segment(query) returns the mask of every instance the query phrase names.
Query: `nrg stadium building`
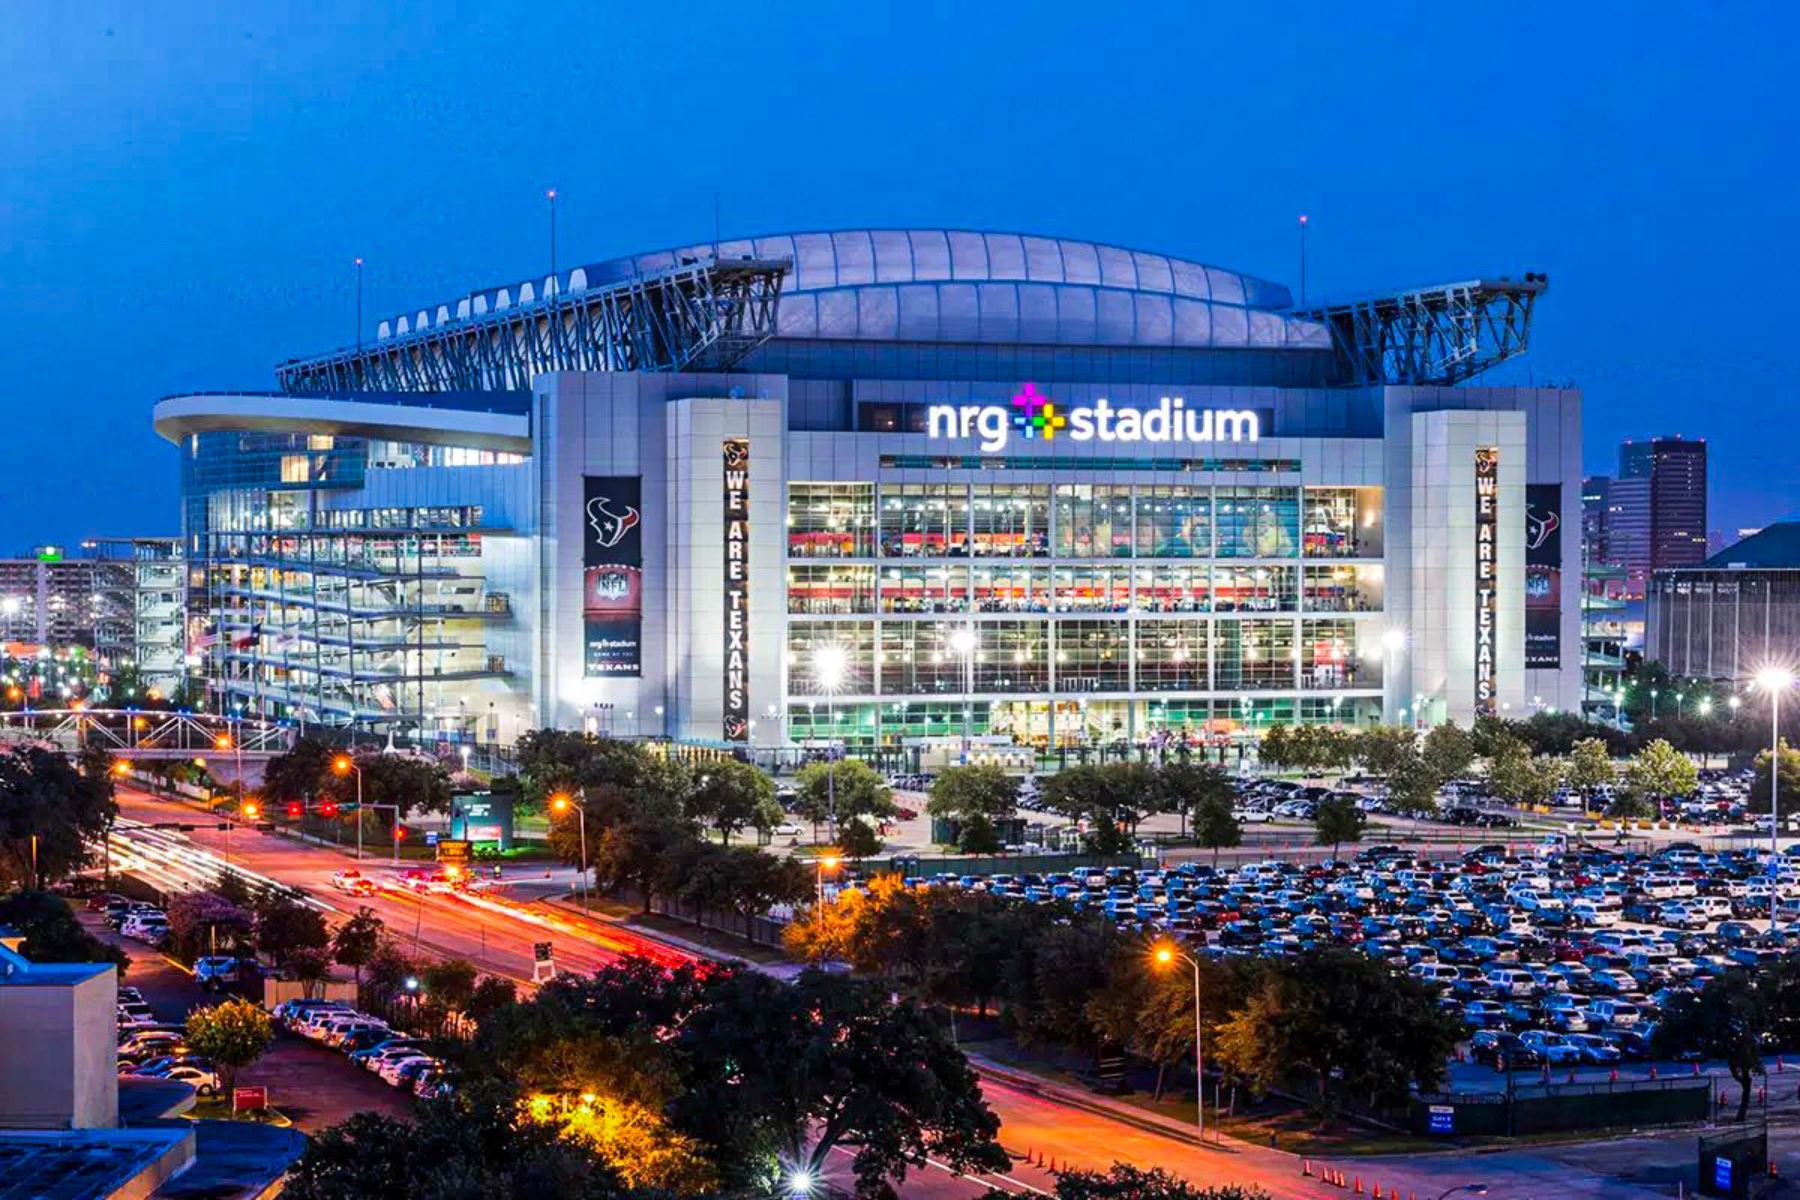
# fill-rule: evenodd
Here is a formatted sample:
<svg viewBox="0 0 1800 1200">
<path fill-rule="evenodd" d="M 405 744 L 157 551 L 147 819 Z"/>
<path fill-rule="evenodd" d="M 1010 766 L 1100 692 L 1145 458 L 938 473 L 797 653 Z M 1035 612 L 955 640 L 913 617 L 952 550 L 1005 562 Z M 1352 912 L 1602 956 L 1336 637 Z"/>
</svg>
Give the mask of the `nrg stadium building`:
<svg viewBox="0 0 1800 1200">
<path fill-rule="evenodd" d="M 1477 387 L 1480 372 L 1523 350 L 1544 277 L 1481 279 L 1305 308 L 1280 284 L 1166 255 L 1052 237 L 919 229 L 787 234 L 641 254 L 473 292 L 385 320 L 367 344 L 281 365 L 275 391 L 172 395 L 155 406 L 154 428 L 180 450 L 191 664 L 220 708 L 432 740 L 506 744 L 530 727 L 554 726 L 764 751 L 836 741 L 859 752 L 960 742 L 1038 748 L 1242 739 L 1276 722 L 1460 721 L 1580 703 L 1579 530 L 1580 395 L 1565 389 Z"/>
</svg>

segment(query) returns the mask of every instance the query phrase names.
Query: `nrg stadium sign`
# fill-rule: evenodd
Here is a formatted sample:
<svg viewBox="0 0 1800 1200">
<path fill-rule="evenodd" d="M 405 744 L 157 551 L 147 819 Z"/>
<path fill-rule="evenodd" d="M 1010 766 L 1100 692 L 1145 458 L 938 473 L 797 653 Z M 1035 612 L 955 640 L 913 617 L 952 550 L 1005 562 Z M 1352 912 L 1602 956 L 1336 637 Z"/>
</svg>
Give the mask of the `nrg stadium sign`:
<svg viewBox="0 0 1800 1200">
<path fill-rule="evenodd" d="M 1014 429 L 1028 439 L 1054 440 L 1059 434 L 1075 442 L 1097 441 L 1129 444 L 1195 442 L 1256 442 L 1260 435 L 1260 418 L 1255 411 L 1227 409 L 1189 409 L 1182 397 L 1162 397 L 1155 406 L 1143 409 L 1115 407 L 1104 397 L 1087 406 L 1060 406 L 1038 391 L 1035 384 L 1027 383 L 1012 397 L 1011 410 L 1002 405 L 932 405 L 927 412 L 927 434 L 931 439 L 979 440 L 982 452 L 993 453 L 1005 448 Z"/>
</svg>

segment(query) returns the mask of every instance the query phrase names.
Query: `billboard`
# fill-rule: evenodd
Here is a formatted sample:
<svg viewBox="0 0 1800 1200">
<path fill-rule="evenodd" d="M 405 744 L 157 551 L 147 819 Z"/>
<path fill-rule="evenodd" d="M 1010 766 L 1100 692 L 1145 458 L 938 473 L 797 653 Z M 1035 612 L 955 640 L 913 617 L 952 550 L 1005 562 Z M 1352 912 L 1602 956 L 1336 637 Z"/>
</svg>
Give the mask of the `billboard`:
<svg viewBox="0 0 1800 1200">
<path fill-rule="evenodd" d="M 749 442 L 744 439 L 726 439 L 723 444 L 724 609 L 723 739 L 732 742 L 748 741 L 749 706 L 748 685 L 748 540 L 750 516 L 749 495 Z"/>
<path fill-rule="evenodd" d="M 636 476 L 585 476 L 583 503 L 583 573 L 584 677 L 637 676 L 641 673 L 642 584 L 642 539 L 641 478 Z"/>
<path fill-rule="evenodd" d="M 1488 446 L 1475 449 L 1475 650 L 1474 711 L 1477 716 L 1496 716 L 1497 537 L 1498 531 L 1498 452 L 1496 447 Z"/>
<path fill-rule="evenodd" d="M 1527 668 L 1557 669 L 1561 667 L 1561 597 L 1562 573 L 1561 484 L 1531 484 L 1526 487 L 1525 626 L 1525 664 Z"/>
</svg>

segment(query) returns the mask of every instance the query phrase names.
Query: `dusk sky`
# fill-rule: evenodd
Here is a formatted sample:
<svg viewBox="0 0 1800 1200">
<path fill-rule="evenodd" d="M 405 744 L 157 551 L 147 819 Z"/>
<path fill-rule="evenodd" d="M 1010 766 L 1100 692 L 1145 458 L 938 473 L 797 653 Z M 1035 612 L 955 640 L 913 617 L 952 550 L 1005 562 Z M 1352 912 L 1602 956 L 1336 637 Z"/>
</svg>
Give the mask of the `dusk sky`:
<svg viewBox="0 0 1800 1200">
<path fill-rule="evenodd" d="M 0 121 L 0 369 L 12 469 L 0 551 L 97 534 L 177 533 L 177 454 L 150 431 L 150 406 L 167 392 L 272 387 L 276 363 L 353 340 L 353 258 L 367 258 L 366 321 L 548 269 L 544 188 L 558 188 L 562 265 L 711 238 L 716 194 L 724 236 L 863 226 L 991 228 L 1060 234 L 1164 251 L 1296 284 L 1296 214 L 1308 213 L 1311 299 L 1491 274 L 1549 273 L 1530 354 L 1488 377 L 1495 383 L 1570 382 L 1584 390 L 1587 467 L 1610 471 L 1620 437 L 1678 433 L 1710 440 L 1714 529 L 1759 524 L 1800 507 L 1789 433 L 1800 349 L 1775 298 L 1796 276 L 1795 7 L 1780 4 L 1226 5 L 371 4 L 14 3 L 0 26 L 6 119 Z"/>
</svg>

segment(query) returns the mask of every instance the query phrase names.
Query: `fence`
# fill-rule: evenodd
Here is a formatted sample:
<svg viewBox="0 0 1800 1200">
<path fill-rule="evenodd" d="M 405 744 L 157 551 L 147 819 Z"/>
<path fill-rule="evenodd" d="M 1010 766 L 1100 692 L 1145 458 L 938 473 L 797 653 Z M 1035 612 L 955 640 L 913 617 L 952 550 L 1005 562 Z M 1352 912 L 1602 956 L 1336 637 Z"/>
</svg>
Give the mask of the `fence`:
<svg viewBox="0 0 1800 1200">
<path fill-rule="evenodd" d="M 650 907 L 651 912 L 707 930 L 724 933 L 763 947 L 781 948 L 784 923 L 765 916 L 746 917 L 726 910 L 703 910 L 673 898 L 656 896 Z"/>
<path fill-rule="evenodd" d="M 1711 1112 L 1713 1080 L 1706 1076 L 1667 1079 L 1518 1086 L 1509 1091 L 1445 1093 L 1415 1097 L 1410 1107 L 1409 1122 L 1416 1133 L 1442 1135 L 1509 1135 L 1613 1127 L 1687 1123 L 1707 1119 Z"/>
<path fill-rule="evenodd" d="M 867 860 L 859 866 L 864 875 L 898 872 L 911 876 L 928 876 L 941 873 L 969 875 L 1066 873 L 1078 869 L 1117 867 L 1142 868 L 1146 861 L 1137 855 L 1042 854 L 957 857 L 940 857 L 896 855 L 884 860 Z"/>
</svg>

